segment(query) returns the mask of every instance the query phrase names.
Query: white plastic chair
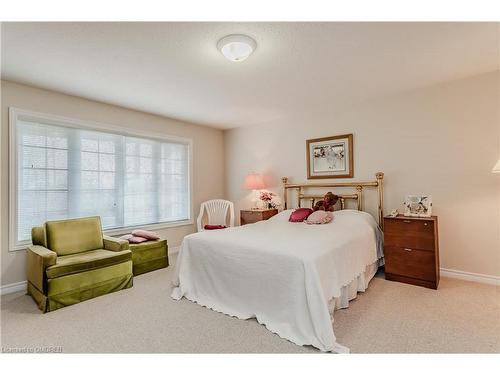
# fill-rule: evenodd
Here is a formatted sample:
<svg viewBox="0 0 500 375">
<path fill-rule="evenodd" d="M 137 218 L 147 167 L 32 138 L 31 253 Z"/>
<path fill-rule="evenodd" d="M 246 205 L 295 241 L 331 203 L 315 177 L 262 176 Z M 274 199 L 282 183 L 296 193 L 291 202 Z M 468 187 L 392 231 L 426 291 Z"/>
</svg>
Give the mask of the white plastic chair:
<svg viewBox="0 0 500 375">
<path fill-rule="evenodd" d="M 234 227 L 234 206 L 232 202 L 226 200 L 220 199 L 214 199 L 202 203 L 200 208 L 200 212 L 197 221 L 197 226 L 198 232 L 205 230 L 202 221 L 205 210 L 207 213 L 208 221 L 207 225 L 224 225 L 230 227 Z M 229 209 L 229 226 L 226 222 L 228 211 Z"/>
</svg>

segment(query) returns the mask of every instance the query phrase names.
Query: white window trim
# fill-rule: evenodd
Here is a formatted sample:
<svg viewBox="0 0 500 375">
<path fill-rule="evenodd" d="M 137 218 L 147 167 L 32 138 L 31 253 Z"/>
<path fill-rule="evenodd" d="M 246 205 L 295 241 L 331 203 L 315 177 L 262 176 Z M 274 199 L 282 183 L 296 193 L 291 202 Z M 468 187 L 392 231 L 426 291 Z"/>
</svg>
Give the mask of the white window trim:
<svg viewBox="0 0 500 375">
<path fill-rule="evenodd" d="M 31 241 L 17 241 L 17 178 L 18 165 L 17 150 L 17 137 L 16 124 L 19 117 L 28 118 L 32 117 L 34 121 L 44 120 L 51 124 L 67 127 L 87 130 L 104 131 L 125 136 L 134 136 L 157 140 L 180 142 L 188 145 L 188 182 L 190 191 L 189 198 L 190 207 L 189 212 L 190 218 L 186 220 L 150 224 L 135 226 L 122 227 L 105 230 L 103 233 L 107 235 L 118 235 L 128 233 L 132 230 L 140 227 L 144 229 L 156 230 L 189 225 L 194 225 L 193 212 L 193 139 L 167 135 L 156 132 L 147 132 L 125 128 L 119 126 L 83 120 L 27 110 L 17 108 L 13 107 L 9 107 L 9 146 L 8 150 L 9 166 L 9 202 L 8 206 L 9 214 L 9 252 L 24 250 L 31 245 Z"/>
</svg>

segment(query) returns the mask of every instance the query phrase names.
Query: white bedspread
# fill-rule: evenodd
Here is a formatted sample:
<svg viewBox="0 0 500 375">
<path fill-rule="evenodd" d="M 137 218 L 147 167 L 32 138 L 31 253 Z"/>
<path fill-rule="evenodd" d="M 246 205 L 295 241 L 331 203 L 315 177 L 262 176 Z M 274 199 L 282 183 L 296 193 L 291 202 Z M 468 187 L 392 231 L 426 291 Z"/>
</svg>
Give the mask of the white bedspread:
<svg viewBox="0 0 500 375">
<path fill-rule="evenodd" d="M 179 253 L 174 275 L 172 298 L 179 299 L 183 297 L 219 312 L 243 319 L 255 318 L 273 332 L 299 345 L 312 345 L 323 351 L 345 352 L 349 350 L 336 342 L 328 304 L 331 299 L 340 297 L 342 288 L 354 280 L 382 256 L 381 246 L 376 246 L 380 241 L 380 231 L 373 217 L 365 212 L 351 210 L 335 211 L 332 223 L 321 225 L 310 225 L 288 222 L 290 210 L 283 212 L 268 220 L 248 225 L 220 230 L 206 231 L 185 236 Z"/>
</svg>

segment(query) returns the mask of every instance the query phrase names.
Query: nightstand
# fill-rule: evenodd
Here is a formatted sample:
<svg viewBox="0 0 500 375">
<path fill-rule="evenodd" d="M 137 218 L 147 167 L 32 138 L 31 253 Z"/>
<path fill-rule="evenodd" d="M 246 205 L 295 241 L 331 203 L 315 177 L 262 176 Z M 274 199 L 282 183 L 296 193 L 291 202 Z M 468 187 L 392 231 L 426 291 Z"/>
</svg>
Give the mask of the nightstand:
<svg viewBox="0 0 500 375">
<path fill-rule="evenodd" d="M 251 224 L 259 221 L 266 220 L 278 213 L 278 209 L 254 209 L 250 210 L 240 210 L 240 225 Z"/>
<path fill-rule="evenodd" d="M 384 241 L 385 275 L 386 279 L 396 281 L 437 289 L 440 277 L 439 266 L 438 218 L 434 216 L 428 218 L 416 217 L 407 217 L 400 215 L 394 218 L 390 217 L 384 217 Z"/>
</svg>

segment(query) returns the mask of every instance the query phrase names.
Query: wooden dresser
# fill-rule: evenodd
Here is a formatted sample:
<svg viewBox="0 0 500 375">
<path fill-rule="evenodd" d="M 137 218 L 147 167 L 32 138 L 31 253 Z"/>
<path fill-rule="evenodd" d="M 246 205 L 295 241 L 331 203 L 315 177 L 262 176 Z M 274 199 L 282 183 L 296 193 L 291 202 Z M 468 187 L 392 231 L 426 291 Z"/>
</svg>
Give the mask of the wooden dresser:
<svg viewBox="0 0 500 375">
<path fill-rule="evenodd" d="M 385 274 L 386 279 L 396 281 L 437 289 L 440 277 L 439 266 L 438 218 L 434 216 L 428 218 L 412 217 L 407 217 L 400 215 L 394 218 L 390 217 L 384 217 L 384 240 Z"/>
<path fill-rule="evenodd" d="M 240 225 L 251 224 L 259 221 L 266 220 L 278 213 L 278 209 L 254 209 L 250 210 L 240 210 Z"/>
</svg>

